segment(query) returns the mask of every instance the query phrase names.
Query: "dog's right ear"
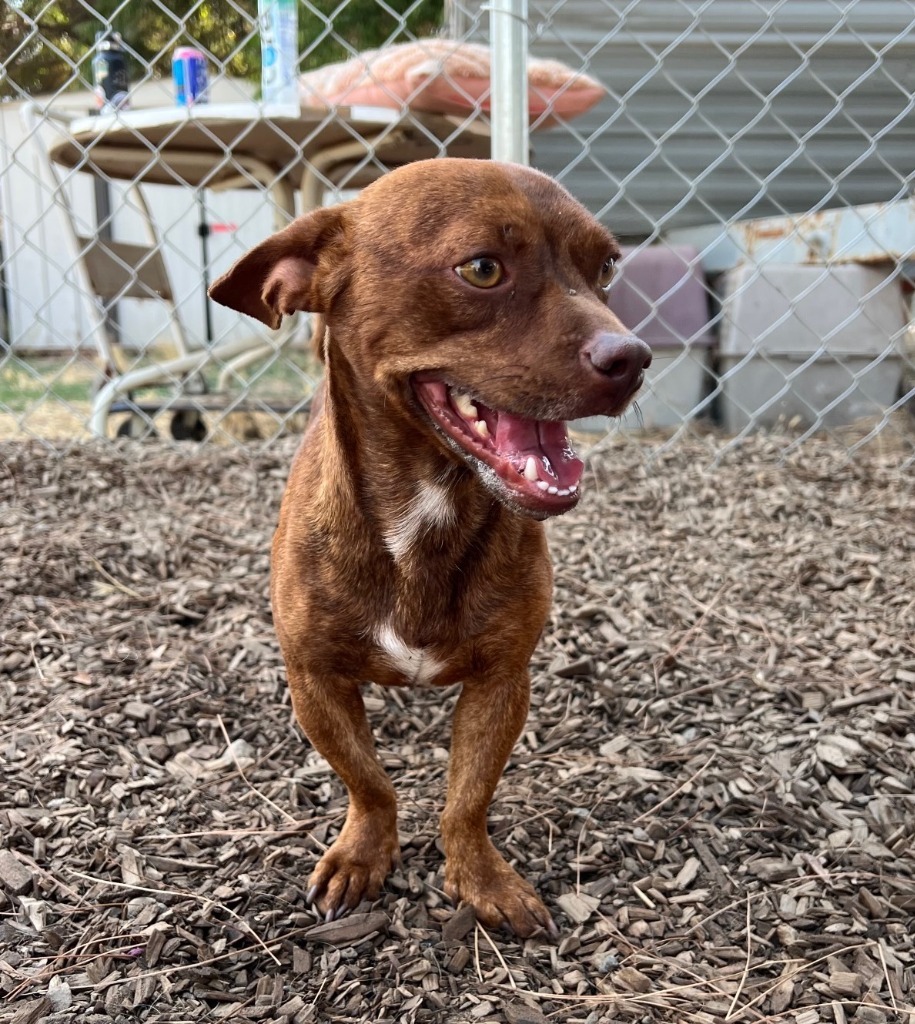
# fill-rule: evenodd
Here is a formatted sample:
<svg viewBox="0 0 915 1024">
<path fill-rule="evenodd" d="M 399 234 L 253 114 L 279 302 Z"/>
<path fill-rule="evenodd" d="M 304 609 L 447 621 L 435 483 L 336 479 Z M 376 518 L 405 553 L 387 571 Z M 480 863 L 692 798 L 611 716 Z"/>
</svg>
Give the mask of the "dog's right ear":
<svg viewBox="0 0 915 1024">
<path fill-rule="evenodd" d="M 334 290 L 332 270 L 340 265 L 345 255 L 345 211 L 342 205 L 318 209 L 298 218 L 284 229 L 268 238 L 243 256 L 209 288 L 208 295 L 219 303 L 255 318 L 274 329 L 278 328 L 283 316 L 300 310 L 324 314 Z"/>
</svg>

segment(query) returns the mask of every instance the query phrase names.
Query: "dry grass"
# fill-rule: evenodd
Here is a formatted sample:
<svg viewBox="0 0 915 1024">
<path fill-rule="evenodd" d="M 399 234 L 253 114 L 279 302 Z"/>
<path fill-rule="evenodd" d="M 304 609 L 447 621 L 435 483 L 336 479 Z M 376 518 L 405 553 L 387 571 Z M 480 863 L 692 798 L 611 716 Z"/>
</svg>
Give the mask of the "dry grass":
<svg viewBox="0 0 915 1024">
<path fill-rule="evenodd" d="M 58 356 L 22 358 L 8 354 L 0 357 L 0 439 L 40 439 L 57 448 L 69 442 L 88 440 L 92 401 L 102 379 L 99 360 L 86 352 Z M 280 356 L 245 368 L 229 387 L 202 415 L 209 432 L 208 443 L 222 445 L 269 439 L 287 432 L 301 432 L 303 417 L 299 412 L 287 416 L 284 410 L 298 403 L 320 373 L 310 353 L 301 347 L 285 350 Z M 173 414 L 169 409 L 141 425 L 140 429 L 153 431 L 161 438 L 171 439 L 170 426 Z M 178 394 L 178 388 L 155 387 L 143 389 L 134 396 L 140 402 L 166 401 Z M 134 362 L 132 368 L 145 367 L 151 360 L 161 362 L 176 356 L 174 348 L 162 344 Z M 112 413 L 108 426 L 111 437 L 127 419 L 127 413 Z M 217 368 L 209 367 L 205 375 L 211 392 L 218 380 Z M 239 389 L 242 377 L 249 382 L 244 397 Z M 245 411 L 233 407 L 245 398 Z M 125 370 L 130 361 L 123 359 Z"/>
</svg>

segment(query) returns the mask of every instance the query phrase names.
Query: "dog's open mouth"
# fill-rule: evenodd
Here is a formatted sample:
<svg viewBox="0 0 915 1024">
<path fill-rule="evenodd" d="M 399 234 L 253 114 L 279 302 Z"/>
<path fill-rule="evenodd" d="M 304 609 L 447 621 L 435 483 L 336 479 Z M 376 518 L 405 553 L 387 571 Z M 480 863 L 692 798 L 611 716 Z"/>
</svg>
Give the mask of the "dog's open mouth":
<svg viewBox="0 0 915 1024">
<path fill-rule="evenodd" d="M 565 422 L 530 419 L 508 412 L 490 408 L 464 391 L 441 381 L 413 378 L 414 390 L 422 405 L 434 422 L 459 451 L 491 470 L 490 483 L 497 483 L 506 490 L 511 501 L 538 516 L 554 515 L 568 510 L 577 502 L 584 464 L 576 455 L 569 440 Z"/>
</svg>

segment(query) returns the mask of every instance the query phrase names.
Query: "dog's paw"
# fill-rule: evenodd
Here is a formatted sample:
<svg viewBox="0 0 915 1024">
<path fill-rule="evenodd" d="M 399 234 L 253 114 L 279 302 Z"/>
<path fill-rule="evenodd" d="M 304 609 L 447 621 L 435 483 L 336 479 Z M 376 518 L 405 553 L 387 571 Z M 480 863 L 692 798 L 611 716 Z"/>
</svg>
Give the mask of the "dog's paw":
<svg viewBox="0 0 915 1024">
<path fill-rule="evenodd" d="M 469 859 L 449 858 L 446 864 L 445 891 L 455 904 L 462 900 L 473 905 L 478 922 L 492 929 L 507 927 L 521 938 L 545 935 L 554 938 L 558 936 L 558 930 L 545 906 L 531 885 L 513 870 L 496 850 L 492 846 L 486 854 Z"/>
<path fill-rule="evenodd" d="M 323 856 L 309 879 L 309 887 L 306 898 L 328 922 L 354 909 L 363 900 L 376 898 L 387 876 L 400 860 L 396 831 L 379 834 L 379 830 L 370 826 L 352 827 L 347 823 L 340 835 Z"/>
</svg>

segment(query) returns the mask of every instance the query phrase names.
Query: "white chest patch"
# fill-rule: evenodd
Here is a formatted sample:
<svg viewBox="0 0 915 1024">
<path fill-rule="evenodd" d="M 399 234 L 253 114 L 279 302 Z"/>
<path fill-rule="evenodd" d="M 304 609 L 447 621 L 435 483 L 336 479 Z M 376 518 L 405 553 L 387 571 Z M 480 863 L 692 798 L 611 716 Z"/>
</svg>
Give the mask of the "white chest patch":
<svg viewBox="0 0 915 1024">
<path fill-rule="evenodd" d="M 448 490 L 443 484 L 434 481 L 421 483 L 417 493 L 390 529 L 384 533 L 385 543 L 395 560 L 400 560 L 412 546 L 429 531 L 435 528 L 452 524 L 455 520 L 456 512 Z"/>
<path fill-rule="evenodd" d="M 375 641 L 385 654 L 391 665 L 398 671 L 413 685 L 428 685 L 437 677 L 444 667 L 444 663 L 437 660 L 426 651 L 409 646 L 401 639 L 390 625 L 386 624 L 376 630 Z"/>
</svg>

